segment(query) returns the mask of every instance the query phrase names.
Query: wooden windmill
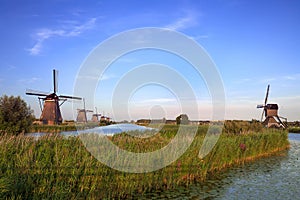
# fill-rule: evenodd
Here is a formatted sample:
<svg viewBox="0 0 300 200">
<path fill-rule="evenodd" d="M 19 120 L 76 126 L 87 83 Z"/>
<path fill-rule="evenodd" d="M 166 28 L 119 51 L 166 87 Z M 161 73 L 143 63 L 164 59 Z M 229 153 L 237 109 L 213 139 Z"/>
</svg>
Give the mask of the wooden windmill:
<svg viewBox="0 0 300 200">
<path fill-rule="evenodd" d="M 84 108 L 82 109 L 77 109 L 78 113 L 77 116 L 76 121 L 80 123 L 86 123 L 87 121 L 87 112 L 94 112 L 91 110 L 86 110 L 85 105 L 85 100 L 83 97 Z"/>
<path fill-rule="evenodd" d="M 98 119 L 99 115 L 101 118 L 101 114 L 98 114 L 97 111 L 97 107 L 95 107 L 96 114 L 95 112 L 92 116 L 92 122 L 99 122 L 99 117 Z"/>
<path fill-rule="evenodd" d="M 44 124 L 51 124 L 49 125 L 56 124 L 61 124 L 63 120 L 61 114 L 60 107 L 63 103 L 69 99 L 81 100 L 82 98 L 78 97 L 63 95 L 58 95 L 56 94 L 58 89 L 57 77 L 58 73 L 54 68 L 53 70 L 53 93 L 48 94 L 50 93 L 36 91 L 32 90 L 27 90 L 25 94 L 30 95 L 38 96 L 39 101 L 42 112 L 40 119 L 43 123 Z M 43 107 L 41 102 L 41 101 L 43 102 Z"/>
<path fill-rule="evenodd" d="M 269 128 L 270 127 L 281 128 L 279 127 L 285 128 L 287 127 L 287 123 L 282 122 L 281 118 L 282 119 L 286 119 L 284 120 L 287 121 L 287 118 L 282 117 L 278 115 L 278 104 L 267 104 L 268 98 L 269 93 L 270 85 L 268 85 L 264 104 L 257 105 L 257 108 L 263 108 L 263 110 L 261 118 L 263 125 Z M 263 116 L 265 116 L 265 120 L 263 122 Z"/>
</svg>

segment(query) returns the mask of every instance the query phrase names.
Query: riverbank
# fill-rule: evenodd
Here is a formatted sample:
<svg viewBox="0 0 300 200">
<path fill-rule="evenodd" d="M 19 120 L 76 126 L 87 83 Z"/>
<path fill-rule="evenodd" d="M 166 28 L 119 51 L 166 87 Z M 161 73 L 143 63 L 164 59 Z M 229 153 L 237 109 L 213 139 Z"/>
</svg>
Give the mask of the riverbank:
<svg viewBox="0 0 300 200">
<path fill-rule="evenodd" d="M 294 133 L 300 133 L 300 127 L 289 127 L 288 130 L 289 132 Z"/>
<path fill-rule="evenodd" d="M 61 125 L 32 125 L 30 128 L 30 133 L 40 133 L 38 132 L 47 133 L 58 133 L 68 131 L 72 131 L 81 130 L 89 128 L 93 128 L 99 126 L 99 124 L 97 123 L 91 123 L 93 122 L 86 124 L 75 124 L 73 123 Z"/>
<path fill-rule="evenodd" d="M 0 167 L 1 171 L 0 186 L 0 198 L 31 198 L 35 199 L 56 198 L 70 199 L 85 198 L 99 199 L 104 198 L 127 198 L 138 194 L 142 195 L 148 192 L 159 191 L 175 188 L 179 186 L 188 186 L 195 182 L 205 181 L 206 177 L 215 172 L 237 164 L 241 164 L 262 156 L 266 156 L 289 147 L 286 131 L 266 129 L 258 133 L 246 132 L 239 134 L 231 134 L 225 133 L 221 135 L 217 143 L 210 153 L 203 159 L 199 159 L 198 154 L 207 130 L 207 126 L 200 126 L 190 147 L 177 161 L 162 169 L 149 173 L 132 174 L 114 170 L 98 162 L 86 149 L 79 138 L 71 137 L 67 139 L 57 135 L 49 137 L 42 137 L 38 140 L 28 137 L 0 136 Z M 123 149 L 134 152 L 147 152 L 157 150 L 167 145 L 174 137 L 178 131 L 178 126 L 166 126 L 153 137 L 144 139 L 131 136 L 127 134 L 120 134 L 110 137 L 111 141 Z"/>
</svg>

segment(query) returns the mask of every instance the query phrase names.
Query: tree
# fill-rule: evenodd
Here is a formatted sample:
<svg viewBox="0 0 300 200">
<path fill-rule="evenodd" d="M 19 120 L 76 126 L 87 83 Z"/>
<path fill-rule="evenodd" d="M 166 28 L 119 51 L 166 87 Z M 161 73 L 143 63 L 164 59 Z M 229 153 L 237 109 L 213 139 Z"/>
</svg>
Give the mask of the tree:
<svg viewBox="0 0 300 200">
<path fill-rule="evenodd" d="M 185 125 L 189 124 L 189 120 L 187 115 L 186 114 L 183 114 L 179 115 L 177 118 L 176 116 L 176 121 L 177 125 L 181 124 Z"/>
<path fill-rule="evenodd" d="M 20 96 L 16 97 L 12 96 L 9 97 L 5 95 L 0 98 L 0 133 L 3 132 L 7 134 L 10 134 L 17 135 L 21 133 L 28 132 L 30 127 L 32 124 L 35 117 L 33 116 L 33 112 L 23 99 L 21 99 Z"/>
</svg>

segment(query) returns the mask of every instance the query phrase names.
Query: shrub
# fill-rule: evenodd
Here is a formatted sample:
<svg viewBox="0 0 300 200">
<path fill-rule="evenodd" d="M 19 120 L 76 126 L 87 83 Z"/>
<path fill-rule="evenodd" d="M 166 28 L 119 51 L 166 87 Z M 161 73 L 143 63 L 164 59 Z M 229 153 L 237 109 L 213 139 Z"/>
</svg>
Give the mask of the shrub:
<svg viewBox="0 0 300 200">
<path fill-rule="evenodd" d="M 17 135 L 23 132 L 28 132 L 30 127 L 32 124 L 34 119 L 33 112 L 27 105 L 25 101 L 20 98 L 20 96 L 16 97 L 12 96 L 9 97 L 5 95 L 0 98 L 0 133 L 3 134 L 3 133 Z"/>
</svg>

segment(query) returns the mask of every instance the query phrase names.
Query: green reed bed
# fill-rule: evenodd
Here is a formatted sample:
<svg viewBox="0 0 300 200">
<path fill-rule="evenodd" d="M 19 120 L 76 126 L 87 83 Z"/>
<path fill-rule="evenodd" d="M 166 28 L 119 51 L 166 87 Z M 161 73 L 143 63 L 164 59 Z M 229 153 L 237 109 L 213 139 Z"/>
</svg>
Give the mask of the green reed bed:
<svg viewBox="0 0 300 200">
<path fill-rule="evenodd" d="M 289 127 L 288 130 L 290 133 L 300 133 L 300 127 Z"/>
<path fill-rule="evenodd" d="M 32 125 L 30 129 L 30 132 L 33 133 L 33 132 L 36 133 L 40 132 L 47 133 L 59 133 L 65 131 L 73 131 L 85 129 L 97 127 L 100 124 L 96 123 L 90 123 L 86 124 L 80 124 L 64 125 L 66 124 L 60 125 Z"/>
<path fill-rule="evenodd" d="M 76 137 L 64 138 L 58 135 L 46 136 L 38 139 L 21 136 L 14 137 L 5 135 L 0 137 L 0 199 L 10 198 L 17 199 L 85 199 L 122 198 L 135 197 L 149 192 L 166 190 L 180 186 L 187 186 L 196 181 L 204 181 L 208 175 L 237 163 L 241 163 L 259 156 L 263 156 L 288 147 L 287 132 L 280 130 L 263 130 L 259 133 L 230 134 L 226 133 L 221 135 L 216 145 L 208 155 L 202 159 L 197 156 L 207 130 L 208 126 L 200 126 L 190 147 L 180 158 L 167 167 L 148 173 L 125 173 L 110 168 L 99 162 L 88 152 L 80 139 Z M 149 138 L 139 138 L 131 136 L 139 132 L 133 132 L 129 134 L 121 134 L 113 136 L 110 140 L 124 150 L 135 152 L 147 152 L 157 150 L 167 145 L 175 136 L 178 130 L 178 126 L 165 126 L 160 132 Z M 190 137 L 189 130 L 193 132 L 194 126 L 187 130 L 186 137 Z M 149 131 L 150 135 L 155 133 Z"/>
</svg>

